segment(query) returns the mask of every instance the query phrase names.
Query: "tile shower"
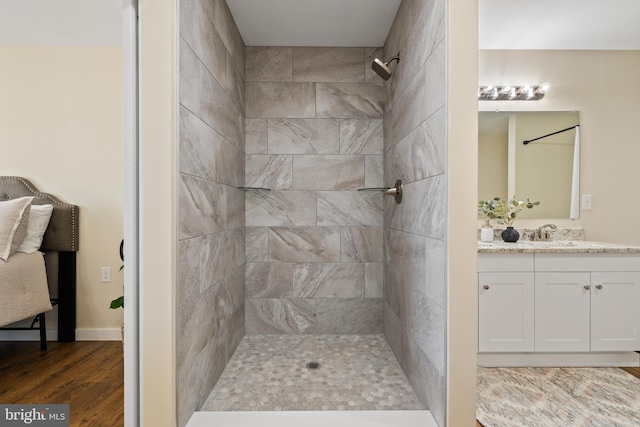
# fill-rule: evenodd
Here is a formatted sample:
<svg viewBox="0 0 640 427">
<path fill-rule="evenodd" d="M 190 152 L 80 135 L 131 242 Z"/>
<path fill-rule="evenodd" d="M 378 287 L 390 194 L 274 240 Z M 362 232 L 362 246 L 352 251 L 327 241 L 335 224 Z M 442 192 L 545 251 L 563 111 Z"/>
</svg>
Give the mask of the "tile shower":
<svg viewBox="0 0 640 427">
<path fill-rule="evenodd" d="M 444 426 L 445 393 L 445 282 L 446 137 L 444 0 L 403 0 L 384 48 L 245 47 L 224 0 L 180 0 L 179 89 L 180 134 L 178 191 L 179 203 L 177 374 L 178 423 L 181 427 L 204 404 L 217 382 L 224 382 L 224 368 L 234 369 L 234 353 L 273 334 L 273 339 L 314 339 L 384 337 L 421 403 Z M 399 205 L 375 192 L 358 192 L 358 188 L 388 186 L 398 178 L 405 182 L 403 203 Z M 400 51 L 402 57 L 386 84 L 369 67 L 374 57 L 389 58 Z M 237 187 L 258 187 L 270 190 L 242 190 Z"/>
</svg>

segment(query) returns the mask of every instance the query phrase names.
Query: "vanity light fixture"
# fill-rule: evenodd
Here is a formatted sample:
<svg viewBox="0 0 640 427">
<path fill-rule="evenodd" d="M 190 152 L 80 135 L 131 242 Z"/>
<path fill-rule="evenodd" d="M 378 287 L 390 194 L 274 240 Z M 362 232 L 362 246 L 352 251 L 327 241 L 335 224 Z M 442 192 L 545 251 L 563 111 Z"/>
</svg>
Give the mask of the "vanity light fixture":
<svg viewBox="0 0 640 427">
<path fill-rule="evenodd" d="M 499 86 L 489 85 L 479 86 L 478 91 L 478 100 L 491 101 L 514 100 L 539 100 L 543 98 L 550 87 L 549 83 L 545 82 L 537 86 L 526 85 L 520 86 L 515 86 L 507 85 Z"/>
</svg>

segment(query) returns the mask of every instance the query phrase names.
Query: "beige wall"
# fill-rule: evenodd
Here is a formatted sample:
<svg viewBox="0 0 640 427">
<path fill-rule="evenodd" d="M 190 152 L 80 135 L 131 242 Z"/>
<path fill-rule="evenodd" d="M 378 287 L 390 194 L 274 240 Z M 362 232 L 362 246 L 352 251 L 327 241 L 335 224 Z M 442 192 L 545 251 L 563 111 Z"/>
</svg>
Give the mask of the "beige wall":
<svg viewBox="0 0 640 427">
<path fill-rule="evenodd" d="M 636 164 L 640 156 L 640 148 L 636 126 L 640 110 L 640 51 L 504 51 L 482 50 L 479 55 L 479 84 L 534 84 L 546 81 L 551 84 L 550 90 L 542 101 L 519 103 L 520 108 L 532 111 L 574 110 L 581 111 L 581 194 L 593 195 L 593 208 L 589 211 L 581 211 L 580 220 L 553 220 L 557 225 L 584 228 L 588 240 L 640 245 L 640 228 L 633 226 L 640 213 L 640 197 L 632 190 L 640 180 L 640 170 Z M 513 102 L 480 102 L 480 107 L 483 111 L 514 110 Z M 537 226 L 550 221 L 546 220 L 518 220 L 515 227 Z"/>
<path fill-rule="evenodd" d="M 93 329 L 114 329 L 107 335 L 117 339 L 123 311 L 108 309 L 111 300 L 122 294 L 123 283 L 118 250 L 122 234 L 123 184 L 122 54 L 121 47 L 13 47 L 1 46 L 0 51 L 0 142 L 2 149 L 0 160 L 0 170 L 3 175 L 17 175 L 29 179 L 42 191 L 56 195 L 65 201 L 80 206 L 80 238 L 77 262 L 77 323 L 79 339 L 106 337 Z M 100 269 L 103 265 L 111 267 L 112 283 L 100 283 Z"/>
</svg>

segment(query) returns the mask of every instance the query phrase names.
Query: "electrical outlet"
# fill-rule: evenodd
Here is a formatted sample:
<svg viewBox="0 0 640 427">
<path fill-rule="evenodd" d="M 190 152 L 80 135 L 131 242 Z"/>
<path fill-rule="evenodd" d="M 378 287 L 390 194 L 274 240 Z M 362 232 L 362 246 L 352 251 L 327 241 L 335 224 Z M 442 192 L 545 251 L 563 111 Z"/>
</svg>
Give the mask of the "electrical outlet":
<svg viewBox="0 0 640 427">
<path fill-rule="evenodd" d="M 582 198 L 582 210 L 591 210 L 592 206 L 592 196 L 590 195 L 583 195 Z"/>
<path fill-rule="evenodd" d="M 110 283 L 111 281 L 111 267 L 101 267 L 101 282 L 104 283 Z"/>
</svg>

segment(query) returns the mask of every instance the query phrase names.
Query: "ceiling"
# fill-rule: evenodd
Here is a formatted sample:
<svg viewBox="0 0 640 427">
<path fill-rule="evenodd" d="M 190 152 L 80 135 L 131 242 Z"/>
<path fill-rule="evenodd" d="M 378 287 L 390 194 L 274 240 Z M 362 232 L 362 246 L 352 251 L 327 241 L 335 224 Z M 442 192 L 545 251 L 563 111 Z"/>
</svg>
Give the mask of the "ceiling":
<svg viewBox="0 0 640 427">
<path fill-rule="evenodd" d="M 376 47 L 383 46 L 392 24 L 401 0 L 226 0 L 246 45 L 251 46 L 339 46 Z"/>
<path fill-rule="evenodd" d="M 479 0 L 479 48 L 484 49 L 573 49 L 640 50 L 640 0 Z M 226 0 L 247 45 L 370 46 L 383 45 L 401 0 Z M 0 0 L 0 45 L 94 45 L 121 45 L 121 0 Z"/>
</svg>

